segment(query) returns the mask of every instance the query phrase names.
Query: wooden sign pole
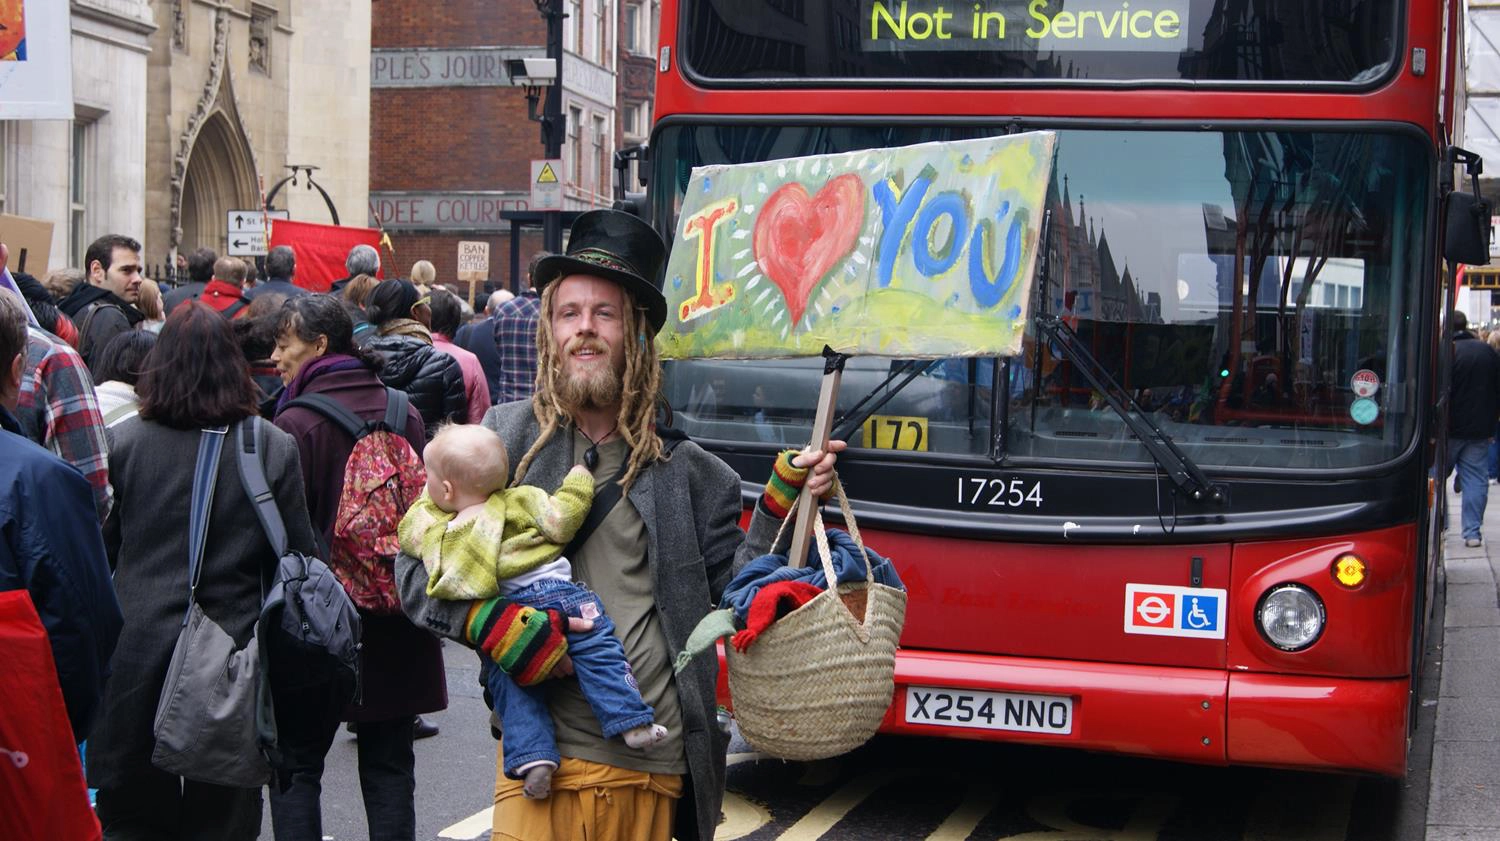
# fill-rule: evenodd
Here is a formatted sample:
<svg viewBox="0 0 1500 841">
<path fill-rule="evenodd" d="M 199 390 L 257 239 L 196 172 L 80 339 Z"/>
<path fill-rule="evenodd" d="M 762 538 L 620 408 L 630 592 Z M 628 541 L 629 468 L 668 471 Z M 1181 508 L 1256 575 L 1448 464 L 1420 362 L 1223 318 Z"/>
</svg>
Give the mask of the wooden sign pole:
<svg viewBox="0 0 1500 841">
<path fill-rule="evenodd" d="M 825 346 L 823 352 L 825 362 L 824 373 L 814 419 L 811 440 L 812 449 L 826 452 L 832 428 L 839 387 L 847 355 L 834 352 L 830 347 Z M 795 518 L 788 557 L 790 568 L 805 567 L 810 536 L 814 523 L 813 515 L 818 502 L 811 493 L 800 493 L 797 499 L 794 511 Z"/>
</svg>

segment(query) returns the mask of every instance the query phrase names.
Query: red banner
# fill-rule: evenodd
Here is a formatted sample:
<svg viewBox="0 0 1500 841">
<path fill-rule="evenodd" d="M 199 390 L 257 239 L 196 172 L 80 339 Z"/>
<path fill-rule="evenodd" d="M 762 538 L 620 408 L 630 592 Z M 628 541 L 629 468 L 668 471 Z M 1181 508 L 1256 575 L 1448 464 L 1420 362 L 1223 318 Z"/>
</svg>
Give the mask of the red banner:
<svg viewBox="0 0 1500 841">
<path fill-rule="evenodd" d="M 286 220 L 274 220 L 272 226 L 269 248 L 287 244 L 295 250 L 296 259 L 295 284 L 314 292 L 327 292 L 334 281 L 348 277 L 345 263 L 349 252 L 355 245 L 366 244 L 379 249 L 380 233 L 375 229 L 337 226 Z M 377 277 L 383 277 L 383 272 L 377 272 Z"/>
</svg>

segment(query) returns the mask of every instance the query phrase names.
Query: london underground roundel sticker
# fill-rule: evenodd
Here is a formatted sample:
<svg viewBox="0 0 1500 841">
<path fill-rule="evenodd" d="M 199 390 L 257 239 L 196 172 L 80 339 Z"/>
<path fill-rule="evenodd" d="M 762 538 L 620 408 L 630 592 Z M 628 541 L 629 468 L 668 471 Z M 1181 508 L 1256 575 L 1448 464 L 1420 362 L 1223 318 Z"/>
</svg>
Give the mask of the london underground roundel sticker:
<svg viewBox="0 0 1500 841">
<path fill-rule="evenodd" d="M 1374 396 L 1379 389 L 1381 384 L 1380 378 L 1374 371 L 1367 369 L 1360 369 L 1353 374 L 1351 380 L 1351 387 L 1356 397 L 1361 398 L 1369 398 Z"/>
</svg>

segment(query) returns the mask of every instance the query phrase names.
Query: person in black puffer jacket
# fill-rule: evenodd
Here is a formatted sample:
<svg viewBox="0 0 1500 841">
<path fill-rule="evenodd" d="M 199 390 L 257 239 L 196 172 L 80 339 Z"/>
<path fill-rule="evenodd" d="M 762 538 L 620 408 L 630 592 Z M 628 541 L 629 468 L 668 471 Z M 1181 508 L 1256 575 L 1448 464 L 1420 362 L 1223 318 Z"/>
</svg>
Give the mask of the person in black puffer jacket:
<svg viewBox="0 0 1500 841">
<path fill-rule="evenodd" d="M 408 279 L 387 279 L 377 285 L 369 300 L 368 317 L 378 333 L 366 346 L 384 361 L 378 377 L 388 386 L 404 391 L 421 416 L 430 439 L 443 422 L 463 423 L 467 415 L 467 400 L 459 364 L 455 358 L 434 348 L 429 328 L 430 310 L 428 302 Z"/>
</svg>

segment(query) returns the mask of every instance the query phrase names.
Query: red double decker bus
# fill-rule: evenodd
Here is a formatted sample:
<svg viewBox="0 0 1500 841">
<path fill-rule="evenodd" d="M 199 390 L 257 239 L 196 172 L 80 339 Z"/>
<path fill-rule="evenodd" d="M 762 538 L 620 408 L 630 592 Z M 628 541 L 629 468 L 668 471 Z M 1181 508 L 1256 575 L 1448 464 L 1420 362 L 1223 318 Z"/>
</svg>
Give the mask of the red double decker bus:
<svg viewBox="0 0 1500 841">
<path fill-rule="evenodd" d="M 1404 773 L 1414 691 L 1431 610 L 1441 522 L 1428 476 L 1443 457 L 1446 278 L 1442 235 L 1462 106 L 1461 3 L 1433 0 L 663 0 L 648 215 L 669 239 L 692 168 L 1039 130 L 1055 131 L 1059 140 L 1025 351 L 1012 359 L 850 359 L 843 374 L 838 432 L 852 443 L 839 465 L 868 542 L 895 560 L 910 593 L 887 732 L 1085 748 L 1189 761 Z M 808 440 L 822 360 L 752 363 L 698 360 L 667 363 L 667 390 L 679 427 L 741 471 L 750 501 L 776 450 Z M 970 238 L 937 221 L 911 233 L 940 250 Z"/>
</svg>

